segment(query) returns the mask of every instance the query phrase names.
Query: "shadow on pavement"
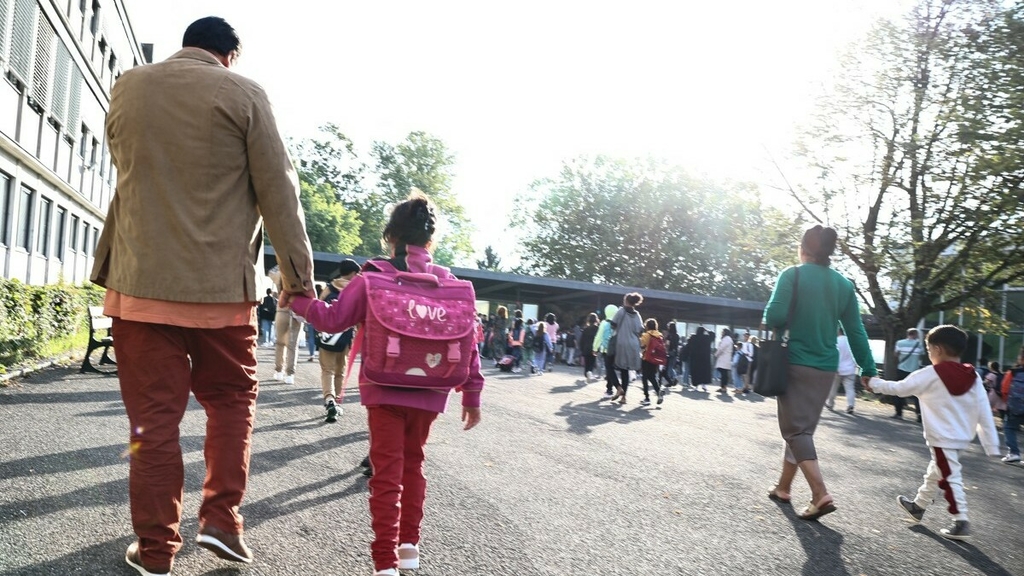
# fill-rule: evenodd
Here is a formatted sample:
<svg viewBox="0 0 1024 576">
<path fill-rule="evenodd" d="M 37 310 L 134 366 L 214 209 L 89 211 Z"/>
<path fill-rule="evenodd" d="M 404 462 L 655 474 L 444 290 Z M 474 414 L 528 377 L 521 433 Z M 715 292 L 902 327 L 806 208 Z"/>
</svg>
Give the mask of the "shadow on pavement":
<svg viewBox="0 0 1024 576">
<path fill-rule="evenodd" d="M 554 387 L 549 390 L 549 394 L 558 394 L 575 392 L 584 388 L 589 384 L 585 379 L 577 379 L 573 385 L 559 386 Z"/>
<path fill-rule="evenodd" d="M 123 566 L 123 572 L 119 569 L 113 569 L 113 573 L 134 573 L 123 560 L 126 548 L 134 539 L 126 536 L 122 538 L 114 539 L 88 547 L 74 550 L 67 554 L 51 560 L 12 570 L 0 572 L 0 576 L 41 576 L 55 574 L 84 573 L 97 573 L 96 566 L 108 567 L 115 566 L 112 562 L 120 562 L 119 568 Z"/>
<path fill-rule="evenodd" d="M 127 443 L 118 444 L 61 452 L 57 452 L 0 463 L 0 478 L 8 478 L 35 476 L 42 474 L 55 474 L 85 470 L 126 463 L 122 455 L 127 448 Z M 201 450 L 203 438 L 199 436 L 182 436 L 183 452 Z"/>
<path fill-rule="evenodd" d="M 981 573 L 990 576 L 1011 576 L 1013 574 L 992 560 L 984 553 L 969 543 L 962 541 L 955 541 L 949 540 L 921 525 L 917 524 L 910 527 L 911 531 L 931 538 L 962 558 Z"/>
<path fill-rule="evenodd" d="M 786 504 L 777 504 L 789 521 L 793 524 L 794 530 L 807 557 L 801 573 L 806 576 L 831 575 L 850 575 L 843 560 L 842 551 L 843 536 L 839 533 L 816 521 L 809 521 L 801 519 L 792 505 Z"/>
<path fill-rule="evenodd" d="M 568 431 L 574 434 L 583 435 L 591 433 L 595 426 L 612 422 L 625 423 L 650 419 L 654 415 L 652 411 L 641 409 L 638 404 L 620 406 L 616 404 L 595 401 L 587 403 L 575 404 L 571 402 L 562 405 L 559 411 L 554 415 L 564 417 L 568 426 Z"/>
<path fill-rule="evenodd" d="M 336 449 L 346 445 L 364 441 L 368 441 L 368 432 L 363 430 L 339 436 L 331 436 L 309 443 L 293 445 L 284 448 L 262 451 L 253 454 L 251 461 L 250 476 L 267 473 L 286 466 L 292 461 L 314 455 L 329 455 Z"/>
<path fill-rule="evenodd" d="M 362 473 L 362 468 L 357 466 L 349 471 L 315 482 L 287 490 L 257 501 L 245 503 L 247 526 L 251 527 L 279 517 L 304 512 L 311 508 L 323 505 L 329 505 L 347 497 L 368 492 L 367 484 L 368 480 Z M 336 492 L 324 493 L 312 498 L 308 497 L 312 494 L 335 485 L 345 485 L 342 489 Z M 350 479 L 355 479 L 346 483 Z"/>
</svg>

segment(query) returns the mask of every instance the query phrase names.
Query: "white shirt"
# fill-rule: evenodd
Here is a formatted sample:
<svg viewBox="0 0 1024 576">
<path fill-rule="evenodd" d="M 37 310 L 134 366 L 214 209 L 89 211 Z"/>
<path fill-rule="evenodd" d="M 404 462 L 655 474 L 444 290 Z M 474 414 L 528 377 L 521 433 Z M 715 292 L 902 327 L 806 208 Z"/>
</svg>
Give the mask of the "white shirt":
<svg viewBox="0 0 1024 576">
<path fill-rule="evenodd" d="M 840 356 L 838 370 L 838 375 L 852 375 L 857 373 L 857 365 L 850 347 L 847 336 L 841 335 L 837 337 L 837 346 Z"/>
<path fill-rule="evenodd" d="M 932 365 L 911 373 L 905 380 L 897 382 L 883 380 L 876 377 L 871 379 L 870 386 L 875 393 L 897 395 L 902 397 L 917 396 L 922 414 L 924 436 L 929 446 L 959 450 L 966 449 L 977 434 L 986 453 L 991 456 L 998 455 L 1000 444 L 990 405 L 979 376 L 972 389 L 962 395 L 954 396 L 949 392 Z"/>
</svg>

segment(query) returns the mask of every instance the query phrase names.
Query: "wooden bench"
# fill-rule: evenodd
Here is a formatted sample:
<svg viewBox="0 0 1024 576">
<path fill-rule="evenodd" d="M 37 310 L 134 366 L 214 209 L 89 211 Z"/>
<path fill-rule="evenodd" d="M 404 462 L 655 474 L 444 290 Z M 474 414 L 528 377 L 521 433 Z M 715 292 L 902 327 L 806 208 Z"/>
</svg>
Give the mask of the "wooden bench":
<svg viewBox="0 0 1024 576">
<path fill-rule="evenodd" d="M 111 333 L 112 319 L 104 314 L 102 306 L 89 306 L 89 321 L 90 329 L 88 347 L 79 373 L 91 372 L 109 375 L 116 375 L 118 371 L 101 371 L 93 365 L 90 358 L 93 351 L 103 347 L 103 352 L 99 362 L 100 365 L 116 365 L 116 362 L 109 357 L 109 350 L 114 344 Z M 106 334 L 102 336 L 98 335 L 101 330 L 105 330 Z"/>
</svg>

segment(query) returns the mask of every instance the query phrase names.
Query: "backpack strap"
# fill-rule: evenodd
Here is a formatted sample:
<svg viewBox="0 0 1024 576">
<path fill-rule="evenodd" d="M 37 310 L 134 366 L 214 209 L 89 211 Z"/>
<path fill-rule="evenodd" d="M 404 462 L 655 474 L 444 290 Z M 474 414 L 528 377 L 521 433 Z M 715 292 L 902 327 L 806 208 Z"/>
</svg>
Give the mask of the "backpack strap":
<svg viewBox="0 0 1024 576">
<path fill-rule="evenodd" d="M 361 348 L 363 336 L 359 329 L 360 325 L 357 325 L 356 332 L 351 345 L 345 374 L 342 381 L 341 394 L 341 398 L 343 398 L 345 386 L 350 376 L 354 364 L 354 360 Z M 340 398 L 336 398 L 336 403 L 340 404 Z"/>
</svg>

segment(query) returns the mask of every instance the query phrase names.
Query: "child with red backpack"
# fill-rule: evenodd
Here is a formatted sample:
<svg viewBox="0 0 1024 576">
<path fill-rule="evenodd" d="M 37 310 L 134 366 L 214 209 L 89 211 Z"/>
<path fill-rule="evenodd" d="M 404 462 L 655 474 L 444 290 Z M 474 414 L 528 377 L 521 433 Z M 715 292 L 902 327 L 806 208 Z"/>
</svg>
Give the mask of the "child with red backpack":
<svg viewBox="0 0 1024 576">
<path fill-rule="evenodd" d="M 651 318 L 645 322 L 645 330 L 640 337 L 642 353 L 641 372 L 645 399 L 640 404 L 644 406 L 650 406 L 649 389 L 649 383 L 653 385 L 657 398 L 657 404 L 663 404 L 663 393 L 658 380 L 658 373 L 661 367 L 667 362 L 667 352 L 663 337 L 658 328 L 657 319 Z"/>
<path fill-rule="evenodd" d="M 363 348 L 359 380 L 360 396 L 368 417 L 372 474 L 369 501 L 374 535 L 371 550 L 376 576 L 397 576 L 399 571 L 419 568 L 419 542 L 426 483 L 423 473 L 423 448 L 437 414 L 444 413 L 451 390 L 461 391 L 464 429 L 469 430 L 480 422 L 480 397 L 484 382 L 474 339 L 475 295 L 470 283 L 456 279 L 446 268 L 432 264 L 430 252 L 435 225 L 434 208 L 425 195 L 417 190 L 393 209 L 383 234 L 392 258 L 366 261 L 362 273 L 348 284 L 333 305 L 297 296 L 291 307 L 320 331 L 341 331 L 359 323 L 361 327 L 353 344 L 354 353 Z"/>
</svg>

